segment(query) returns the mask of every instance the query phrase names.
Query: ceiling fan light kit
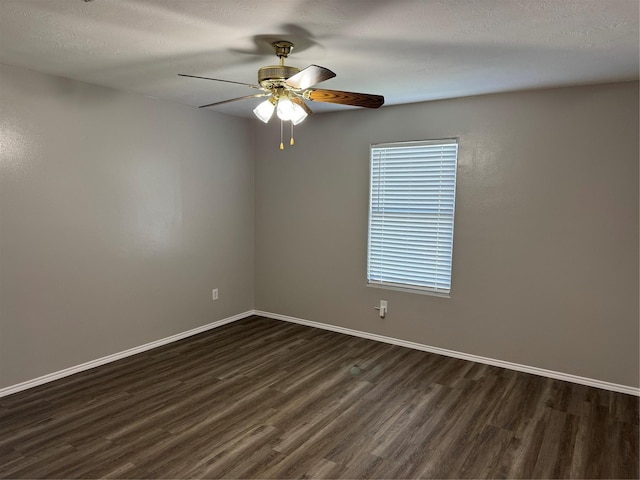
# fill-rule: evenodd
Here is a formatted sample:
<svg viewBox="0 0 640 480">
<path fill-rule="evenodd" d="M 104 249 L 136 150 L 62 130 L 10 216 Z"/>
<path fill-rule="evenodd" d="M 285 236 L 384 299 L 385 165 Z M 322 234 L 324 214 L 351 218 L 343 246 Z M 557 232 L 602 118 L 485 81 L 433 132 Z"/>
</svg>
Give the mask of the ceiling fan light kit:
<svg viewBox="0 0 640 480">
<path fill-rule="evenodd" d="M 280 150 L 284 149 L 282 138 L 283 127 L 282 122 L 287 121 L 291 122 L 291 138 L 290 145 L 294 145 L 293 136 L 293 126 L 299 124 L 312 112 L 304 101 L 325 102 L 369 108 L 378 108 L 384 104 L 384 96 L 377 95 L 311 88 L 315 85 L 336 76 L 330 69 L 316 65 L 311 65 L 301 70 L 296 67 L 284 65 L 284 61 L 293 50 L 294 44 L 284 40 L 280 40 L 271 43 L 276 55 L 280 60 L 279 65 L 265 66 L 258 70 L 258 85 L 219 79 L 183 74 L 178 74 L 182 76 L 238 84 L 261 90 L 261 93 L 203 105 L 199 108 L 208 107 L 250 98 L 269 97 L 252 110 L 257 118 L 267 124 L 275 112 L 281 123 L 281 135 Z"/>
<path fill-rule="evenodd" d="M 258 119 L 267 124 L 272 117 L 275 110 L 277 101 L 274 96 L 269 98 L 269 99 L 262 102 L 257 107 L 253 109 L 253 112 Z"/>
</svg>

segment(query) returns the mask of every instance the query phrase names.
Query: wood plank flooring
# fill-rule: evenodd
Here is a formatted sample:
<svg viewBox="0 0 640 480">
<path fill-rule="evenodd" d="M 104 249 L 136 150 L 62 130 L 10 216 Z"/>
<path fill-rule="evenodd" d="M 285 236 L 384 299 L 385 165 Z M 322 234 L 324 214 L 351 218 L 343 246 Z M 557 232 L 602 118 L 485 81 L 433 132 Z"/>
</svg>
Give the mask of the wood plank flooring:
<svg viewBox="0 0 640 480">
<path fill-rule="evenodd" d="M 153 350 L 0 399 L 0 478 L 271 478 L 638 478 L 638 397 L 630 396 L 259 317 L 253 317 Z"/>
</svg>

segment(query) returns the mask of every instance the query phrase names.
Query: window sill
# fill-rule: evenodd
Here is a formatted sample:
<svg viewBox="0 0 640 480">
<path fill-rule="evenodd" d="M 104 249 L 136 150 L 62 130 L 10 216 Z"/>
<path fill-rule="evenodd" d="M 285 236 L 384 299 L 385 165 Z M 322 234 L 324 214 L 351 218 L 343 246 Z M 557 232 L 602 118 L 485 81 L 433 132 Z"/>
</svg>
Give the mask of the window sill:
<svg viewBox="0 0 640 480">
<path fill-rule="evenodd" d="M 368 283 L 365 285 L 368 287 L 381 289 L 386 290 L 390 290 L 425 295 L 438 297 L 445 298 L 451 298 L 450 293 L 443 293 L 422 289 L 382 284 Z"/>
</svg>

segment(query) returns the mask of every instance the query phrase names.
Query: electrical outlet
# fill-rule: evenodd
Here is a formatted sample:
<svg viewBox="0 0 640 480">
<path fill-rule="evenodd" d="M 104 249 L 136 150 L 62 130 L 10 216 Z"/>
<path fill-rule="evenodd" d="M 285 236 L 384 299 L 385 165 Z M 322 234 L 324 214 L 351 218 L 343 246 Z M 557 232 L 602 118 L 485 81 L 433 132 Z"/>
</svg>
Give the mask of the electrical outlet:
<svg viewBox="0 0 640 480">
<path fill-rule="evenodd" d="M 218 300 L 219 296 L 218 295 L 218 290 L 217 288 L 212 290 L 212 300 Z"/>
<path fill-rule="evenodd" d="M 380 300 L 380 303 L 378 307 L 373 307 L 380 312 L 379 313 L 379 314 L 381 318 L 385 318 L 386 314 L 388 310 L 388 302 L 385 300 Z"/>
</svg>

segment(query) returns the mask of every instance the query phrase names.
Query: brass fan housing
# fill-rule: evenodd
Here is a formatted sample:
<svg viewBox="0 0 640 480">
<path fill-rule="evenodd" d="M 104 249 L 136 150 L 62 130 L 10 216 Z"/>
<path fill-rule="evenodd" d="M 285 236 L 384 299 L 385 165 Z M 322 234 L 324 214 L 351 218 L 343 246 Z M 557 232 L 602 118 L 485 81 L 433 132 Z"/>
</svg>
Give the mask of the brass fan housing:
<svg viewBox="0 0 640 480">
<path fill-rule="evenodd" d="M 267 90 L 271 90 L 275 88 L 286 87 L 285 80 L 294 75 L 300 71 L 297 67 L 281 65 L 275 65 L 273 66 L 267 66 L 263 67 L 258 70 L 258 82 L 261 87 Z"/>
</svg>

